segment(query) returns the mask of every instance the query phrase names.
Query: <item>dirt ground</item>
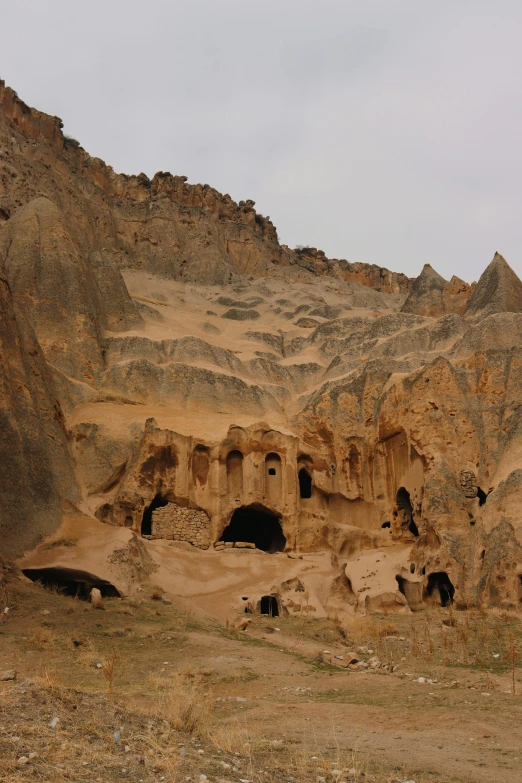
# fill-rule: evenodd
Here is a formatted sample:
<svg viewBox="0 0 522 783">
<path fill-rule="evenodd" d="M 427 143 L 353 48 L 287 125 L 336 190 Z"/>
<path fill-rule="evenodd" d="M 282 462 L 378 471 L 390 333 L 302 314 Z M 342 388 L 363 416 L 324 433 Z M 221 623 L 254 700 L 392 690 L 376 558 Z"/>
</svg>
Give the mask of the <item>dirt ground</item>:
<svg viewBox="0 0 522 783">
<path fill-rule="evenodd" d="M 454 612 L 450 609 L 430 609 L 407 616 L 361 618 L 342 628 L 327 619 L 253 617 L 247 631 L 235 631 L 212 619 L 196 616 L 150 587 L 131 599 L 105 599 L 102 609 L 21 580 L 13 573 L 0 597 L 0 674 L 14 668 L 17 680 L 0 682 L 0 781 L 14 783 L 25 781 L 76 781 L 105 782 L 244 781 L 348 782 L 521 783 L 522 774 L 522 623 L 515 613 Z M 353 650 L 367 668 L 344 669 Z M 364 664 L 376 657 L 378 665 Z"/>
</svg>

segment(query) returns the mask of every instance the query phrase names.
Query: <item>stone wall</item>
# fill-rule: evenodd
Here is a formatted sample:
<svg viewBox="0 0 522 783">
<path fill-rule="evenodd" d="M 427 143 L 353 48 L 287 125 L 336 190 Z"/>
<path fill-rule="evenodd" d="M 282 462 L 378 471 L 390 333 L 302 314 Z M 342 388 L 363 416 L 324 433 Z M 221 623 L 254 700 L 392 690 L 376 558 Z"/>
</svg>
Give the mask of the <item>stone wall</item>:
<svg viewBox="0 0 522 783">
<path fill-rule="evenodd" d="M 460 475 L 460 484 L 464 494 L 468 498 L 475 498 L 477 495 L 477 482 L 476 477 L 474 472 L 469 470 L 461 470 Z"/>
<path fill-rule="evenodd" d="M 169 502 L 166 506 L 156 509 L 152 515 L 152 535 L 145 537 L 153 539 L 164 539 L 187 542 L 201 549 L 207 549 L 210 544 L 210 519 L 203 510 L 186 508 Z"/>
</svg>

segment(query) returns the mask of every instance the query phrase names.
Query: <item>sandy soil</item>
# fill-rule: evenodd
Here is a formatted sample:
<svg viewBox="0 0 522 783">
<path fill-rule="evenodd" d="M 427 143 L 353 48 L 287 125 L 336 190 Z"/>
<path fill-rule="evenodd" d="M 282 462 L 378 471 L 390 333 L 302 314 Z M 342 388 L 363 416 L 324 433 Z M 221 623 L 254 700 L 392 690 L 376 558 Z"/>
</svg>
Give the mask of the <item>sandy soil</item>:
<svg viewBox="0 0 522 783">
<path fill-rule="evenodd" d="M 510 668 L 490 656 L 491 664 L 461 664 L 457 647 L 441 666 L 436 629 L 441 624 L 441 612 L 423 612 L 411 617 L 375 618 L 342 632 L 326 619 L 255 617 L 247 632 L 231 632 L 220 622 L 187 612 L 180 604 L 153 600 L 150 588 L 131 599 L 106 599 L 104 611 L 97 611 L 85 602 L 55 594 L 13 578 L 2 600 L 10 607 L 0 626 L 0 672 L 15 667 L 19 683 L 49 672 L 62 686 L 89 694 L 106 694 L 107 684 L 97 663 L 117 654 L 113 699 L 124 709 L 152 710 L 155 694 L 176 676 L 203 679 L 205 692 L 210 691 L 215 712 L 204 742 L 210 743 L 198 770 L 210 780 L 316 780 L 318 776 L 295 766 L 296 754 L 305 757 L 307 764 L 339 764 L 367 772 L 360 780 L 456 783 L 517 783 L 521 780 L 522 695 L 512 695 Z M 372 649 L 383 660 L 395 661 L 396 670 L 348 671 L 323 662 L 346 651 L 348 645 Z M 220 774 L 211 766 L 224 747 L 215 739 L 224 733 L 241 758 L 250 758 L 250 773 Z M 499 628 L 508 621 L 520 639 L 522 629 L 519 619 L 492 617 L 481 622 L 491 625 L 491 636 L 482 637 L 481 651 L 500 645 Z M 23 722 L 8 700 L 17 683 L 0 683 L 1 722 Z M 0 780 L 54 780 L 34 771 L 36 760 L 14 778 L 0 776 Z M 427 626 L 432 628 L 434 652 L 414 648 Z M 182 767 L 163 780 L 199 780 L 191 766 Z M 158 773 L 146 778 L 143 766 L 122 776 L 127 780 L 162 780 Z M 16 764 L 16 742 L 7 748 L 0 743 L 0 752 Z M 131 748 L 136 744 L 131 719 L 125 740 Z M 97 780 L 93 777 L 75 776 L 73 765 L 68 780 Z M 343 776 L 328 775 L 327 780 L 355 780 L 345 772 Z M 516 674 L 518 691 L 522 694 L 520 666 Z M 417 682 L 418 676 L 438 681 L 430 684 Z M 100 777 L 102 781 L 122 778 L 119 766 L 118 777 Z M 451 621 L 465 623 L 463 613 Z M 38 751 L 42 765 L 46 750 Z"/>
</svg>

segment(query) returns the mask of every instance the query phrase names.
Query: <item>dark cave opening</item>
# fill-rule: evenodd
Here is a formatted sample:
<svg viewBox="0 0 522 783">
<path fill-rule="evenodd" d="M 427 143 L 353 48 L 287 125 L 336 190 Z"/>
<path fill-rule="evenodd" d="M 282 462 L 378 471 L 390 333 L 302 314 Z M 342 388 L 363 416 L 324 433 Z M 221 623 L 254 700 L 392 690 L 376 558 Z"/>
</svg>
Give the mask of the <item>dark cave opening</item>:
<svg viewBox="0 0 522 783">
<path fill-rule="evenodd" d="M 23 569 L 23 574 L 34 582 L 40 582 L 44 587 L 56 589 L 64 595 L 75 597 L 88 601 L 90 597 L 90 591 L 94 587 L 99 589 L 103 597 L 120 597 L 120 593 L 114 585 L 88 572 L 62 567 Z"/>
<path fill-rule="evenodd" d="M 298 477 L 299 482 L 300 498 L 304 499 L 308 499 L 312 497 L 312 479 L 310 475 L 304 467 L 299 470 Z"/>
<path fill-rule="evenodd" d="M 477 495 L 479 502 L 479 506 L 484 506 L 487 500 L 487 494 L 479 487 L 477 487 Z"/>
<path fill-rule="evenodd" d="M 271 553 L 284 551 L 286 544 L 286 539 L 283 533 L 279 517 L 266 509 L 262 506 L 255 504 L 250 506 L 238 508 L 233 514 L 229 524 L 225 529 L 220 540 L 226 542 L 243 542 L 254 543 L 257 549 Z"/>
<path fill-rule="evenodd" d="M 402 486 L 397 492 L 396 503 L 401 520 L 401 526 L 407 528 L 415 537 L 419 537 L 419 531 L 414 519 L 413 510 L 409 492 Z"/>
<path fill-rule="evenodd" d="M 143 514 L 141 526 L 141 535 L 152 535 L 152 512 L 158 508 L 168 505 L 168 500 L 167 500 L 159 494 L 157 494 L 152 501 L 149 506 L 146 507 Z"/>
<path fill-rule="evenodd" d="M 398 575 L 395 576 L 396 580 L 398 584 L 398 588 L 401 593 L 405 596 L 406 596 L 405 588 L 405 584 L 406 580 L 402 577 Z"/>
<path fill-rule="evenodd" d="M 446 572 L 436 572 L 429 574 L 426 590 L 426 596 L 431 597 L 434 593 L 438 592 L 440 599 L 441 606 L 445 607 L 452 603 L 454 597 L 455 589 Z"/>
<path fill-rule="evenodd" d="M 262 596 L 260 603 L 260 614 L 275 617 L 279 617 L 279 608 L 277 598 L 269 595 L 264 595 L 266 596 Z"/>
<path fill-rule="evenodd" d="M 420 536 L 419 535 L 419 532 L 416 524 L 414 520 L 412 519 L 408 527 L 409 531 L 416 537 Z"/>
<path fill-rule="evenodd" d="M 391 524 L 388 520 L 381 525 L 382 530 L 383 529 L 390 528 L 391 526 Z"/>
</svg>

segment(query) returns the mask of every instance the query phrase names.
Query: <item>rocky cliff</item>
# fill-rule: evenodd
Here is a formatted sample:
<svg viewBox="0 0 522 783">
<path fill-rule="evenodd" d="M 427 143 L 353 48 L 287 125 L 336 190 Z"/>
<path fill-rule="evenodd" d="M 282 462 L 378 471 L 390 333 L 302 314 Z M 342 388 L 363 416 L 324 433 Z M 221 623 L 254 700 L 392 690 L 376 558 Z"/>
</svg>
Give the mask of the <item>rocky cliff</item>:
<svg viewBox="0 0 522 783">
<path fill-rule="evenodd" d="M 291 572 L 316 613 L 411 610 L 423 602 L 522 605 L 521 467 L 522 283 L 498 253 L 475 286 L 454 277 L 449 283 L 427 265 L 415 281 L 380 267 L 327 258 L 320 250 L 281 246 L 271 220 L 256 213 L 253 201 L 235 202 L 206 185 L 189 185 L 184 177 L 161 172 L 151 178 L 118 174 L 62 134 L 61 121 L 28 107 L 0 82 L 0 338 L 2 342 L 0 522 L 4 555 L 25 555 L 22 567 L 99 580 L 131 593 L 148 574 L 172 592 L 189 589 L 176 578 L 172 547 L 184 547 L 222 574 L 212 587 L 190 579 L 193 595 L 213 594 L 219 607 L 236 605 L 235 556 L 251 558 L 249 596 L 274 595 L 286 612 L 302 611 L 302 600 L 278 584 L 268 584 L 263 557 L 304 558 Z M 67 525 L 67 540 L 58 530 Z"/>
</svg>

